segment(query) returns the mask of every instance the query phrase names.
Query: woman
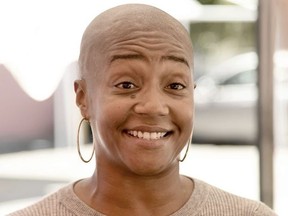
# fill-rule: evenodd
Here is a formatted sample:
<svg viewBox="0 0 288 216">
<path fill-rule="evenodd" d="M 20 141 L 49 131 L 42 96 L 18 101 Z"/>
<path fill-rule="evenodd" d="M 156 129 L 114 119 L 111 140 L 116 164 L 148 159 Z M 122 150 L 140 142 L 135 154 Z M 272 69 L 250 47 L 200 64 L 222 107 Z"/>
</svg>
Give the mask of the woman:
<svg viewBox="0 0 288 216">
<path fill-rule="evenodd" d="M 194 108 L 193 93 L 194 89 L 193 72 L 193 55 L 192 46 L 189 35 L 182 25 L 169 15 L 158 9 L 150 6 L 134 4 L 115 7 L 101 14 L 94 19 L 87 28 L 82 39 L 79 61 L 80 79 L 75 81 L 76 102 L 84 119 L 90 122 L 93 134 L 93 140 L 96 156 L 96 166 L 94 174 L 89 178 L 81 180 L 63 188 L 30 207 L 11 215 L 157 215 L 263 215 L 276 215 L 264 204 L 235 196 L 205 183 L 179 174 L 180 151 L 189 144 L 193 129 Z"/>
</svg>

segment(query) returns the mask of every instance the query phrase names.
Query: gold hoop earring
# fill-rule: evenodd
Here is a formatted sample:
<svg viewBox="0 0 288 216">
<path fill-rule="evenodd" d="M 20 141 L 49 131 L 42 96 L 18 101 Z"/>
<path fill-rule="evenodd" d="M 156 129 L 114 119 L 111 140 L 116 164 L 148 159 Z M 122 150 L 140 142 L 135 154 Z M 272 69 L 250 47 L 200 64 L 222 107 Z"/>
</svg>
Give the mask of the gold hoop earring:
<svg viewBox="0 0 288 216">
<path fill-rule="evenodd" d="M 189 138 L 186 149 L 185 153 L 183 157 L 184 158 L 177 160 L 180 162 L 184 162 L 185 159 L 188 153 L 189 149 L 189 148 L 191 144 L 192 139 L 190 138 Z"/>
<path fill-rule="evenodd" d="M 79 136 L 80 132 L 80 129 L 83 122 L 84 121 L 87 119 L 83 118 L 80 122 L 78 127 L 77 136 L 77 147 L 78 153 L 80 157 L 81 160 L 85 163 L 86 163 L 90 162 L 93 157 L 95 149 L 94 148 L 93 146 L 93 150 L 91 155 L 89 159 L 87 160 L 84 159 L 81 153 L 80 147 L 80 143 L 79 139 L 80 135 Z"/>
</svg>

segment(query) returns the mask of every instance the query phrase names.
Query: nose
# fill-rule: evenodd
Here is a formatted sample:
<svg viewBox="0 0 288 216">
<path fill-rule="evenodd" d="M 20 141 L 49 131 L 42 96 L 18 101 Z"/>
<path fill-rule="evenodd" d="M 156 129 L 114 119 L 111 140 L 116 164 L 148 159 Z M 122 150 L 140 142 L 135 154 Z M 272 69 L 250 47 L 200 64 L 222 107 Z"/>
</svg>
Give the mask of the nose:
<svg viewBox="0 0 288 216">
<path fill-rule="evenodd" d="M 134 107 L 134 109 L 135 113 L 143 115 L 166 116 L 169 112 L 169 108 L 167 99 L 165 97 L 164 93 L 163 93 L 159 90 L 155 90 L 154 88 L 150 88 L 145 91 L 140 95 L 138 95 L 138 99 L 137 103 Z"/>
</svg>

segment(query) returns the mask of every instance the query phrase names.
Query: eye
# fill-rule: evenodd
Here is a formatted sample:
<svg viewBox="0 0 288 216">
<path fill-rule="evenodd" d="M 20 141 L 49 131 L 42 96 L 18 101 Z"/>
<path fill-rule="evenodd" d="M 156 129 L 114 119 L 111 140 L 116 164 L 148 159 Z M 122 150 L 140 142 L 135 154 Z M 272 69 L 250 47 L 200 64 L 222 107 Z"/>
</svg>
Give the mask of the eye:
<svg viewBox="0 0 288 216">
<path fill-rule="evenodd" d="M 115 87 L 123 89 L 134 89 L 138 87 L 134 84 L 128 81 L 124 81 L 124 82 L 119 83 L 116 85 L 115 86 Z"/>
<path fill-rule="evenodd" d="M 174 90 L 181 90 L 186 88 L 186 86 L 180 83 L 173 83 L 169 84 L 166 88 Z"/>
</svg>

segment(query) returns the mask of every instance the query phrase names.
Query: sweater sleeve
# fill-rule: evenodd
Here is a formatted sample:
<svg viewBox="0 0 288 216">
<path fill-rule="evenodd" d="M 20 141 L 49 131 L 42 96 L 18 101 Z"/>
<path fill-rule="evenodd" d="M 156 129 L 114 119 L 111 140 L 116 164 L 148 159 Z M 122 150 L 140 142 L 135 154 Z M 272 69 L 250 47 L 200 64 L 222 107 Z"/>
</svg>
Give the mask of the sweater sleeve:
<svg viewBox="0 0 288 216">
<path fill-rule="evenodd" d="M 271 209 L 263 203 L 260 202 L 258 206 L 258 208 L 256 208 L 255 212 L 255 216 L 277 216 L 277 214 Z"/>
</svg>

